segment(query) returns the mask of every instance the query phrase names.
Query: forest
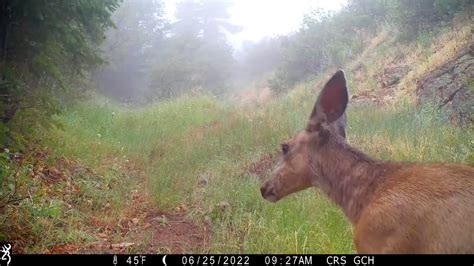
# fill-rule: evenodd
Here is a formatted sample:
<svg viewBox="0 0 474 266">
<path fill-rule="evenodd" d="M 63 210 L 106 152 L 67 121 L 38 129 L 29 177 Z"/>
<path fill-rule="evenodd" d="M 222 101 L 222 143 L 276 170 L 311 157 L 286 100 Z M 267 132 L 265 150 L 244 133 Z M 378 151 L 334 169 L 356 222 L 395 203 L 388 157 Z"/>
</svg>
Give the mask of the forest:
<svg viewBox="0 0 474 266">
<path fill-rule="evenodd" d="M 474 166 L 474 44 L 473 40 L 474 2 L 467 0 L 346 0 L 336 11 L 315 7 L 304 11 L 298 28 L 287 34 L 264 36 L 257 40 L 230 41 L 246 29 L 233 20 L 234 0 L 189 0 L 175 1 L 153 0 L 0 0 L 0 241 L 11 241 L 18 253 L 186 253 L 354 253 L 353 228 L 340 209 L 320 193 L 310 189 L 272 206 L 262 200 L 259 189 L 262 182 L 269 177 L 278 157 L 280 144 L 304 127 L 319 91 L 336 69 L 345 69 L 350 97 L 347 128 L 349 142 L 376 158 L 388 160 L 461 163 Z M 272 7 L 259 14 L 264 21 Z"/>
</svg>

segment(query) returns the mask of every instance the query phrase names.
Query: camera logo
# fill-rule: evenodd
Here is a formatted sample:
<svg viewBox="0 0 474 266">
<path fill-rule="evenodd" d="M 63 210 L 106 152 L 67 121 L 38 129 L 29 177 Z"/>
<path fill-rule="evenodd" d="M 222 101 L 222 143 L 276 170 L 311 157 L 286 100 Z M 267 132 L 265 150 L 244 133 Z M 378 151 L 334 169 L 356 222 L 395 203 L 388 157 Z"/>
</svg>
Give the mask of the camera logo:
<svg viewBox="0 0 474 266">
<path fill-rule="evenodd" d="M 1 247 L 0 251 L 0 255 L 2 255 L 0 259 L 0 266 L 1 266 L 5 265 L 4 262 L 5 261 L 6 261 L 6 266 L 9 266 L 11 261 L 11 244 L 7 243 L 9 244 L 4 244 L 0 245 Z"/>
</svg>

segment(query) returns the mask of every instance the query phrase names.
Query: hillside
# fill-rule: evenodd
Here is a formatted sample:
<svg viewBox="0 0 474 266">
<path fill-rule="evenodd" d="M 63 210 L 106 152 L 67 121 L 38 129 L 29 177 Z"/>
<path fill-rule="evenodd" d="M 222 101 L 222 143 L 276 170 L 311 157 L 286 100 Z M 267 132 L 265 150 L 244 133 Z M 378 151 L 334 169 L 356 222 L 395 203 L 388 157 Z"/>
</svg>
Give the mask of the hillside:
<svg viewBox="0 0 474 266">
<path fill-rule="evenodd" d="M 0 239 L 14 240 L 16 250 L 29 253 L 131 252 L 296 253 L 353 253 L 352 228 L 340 209 L 314 188 L 290 197 L 275 205 L 261 200 L 259 186 L 268 176 L 277 157 L 279 144 L 305 126 L 318 91 L 335 69 L 331 69 L 315 80 L 297 85 L 286 94 L 256 103 L 249 98 L 242 102 L 220 100 L 211 96 L 183 97 L 141 107 L 124 105 L 97 96 L 92 100 L 67 107 L 64 112 L 54 116 L 55 127 L 38 129 L 35 133 L 36 141 L 20 152 L 5 149 L 1 154 L 11 179 L 8 188 L 13 192 L 0 215 Z M 409 43 L 399 42 L 389 27 L 380 31 L 361 54 L 343 66 L 348 77 L 351 100 L 348 113 L 348 138 L 350 143 L 376 158 L 388 160 L 457 162 L 474 165 L 473 96 L 473 56 L 472 21 L 461 17 L 456 19 L 451 30 L 442 30 Z"/>
</svg>

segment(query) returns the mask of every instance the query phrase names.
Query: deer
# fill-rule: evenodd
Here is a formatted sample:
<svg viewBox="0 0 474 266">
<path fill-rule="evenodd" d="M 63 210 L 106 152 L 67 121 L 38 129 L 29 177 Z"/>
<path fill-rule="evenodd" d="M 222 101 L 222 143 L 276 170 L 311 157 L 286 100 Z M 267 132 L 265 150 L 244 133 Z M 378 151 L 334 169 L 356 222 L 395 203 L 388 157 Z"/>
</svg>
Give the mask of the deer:
<svg viewBox="0 0 474 266">
<path fill-rule="evenodd" d="M 397 162 L 374 159 L 350 145 L 346 139 L 346 113 L 349 97 L 344 70 L 339 69 L 326 83 L 320 92 L 309 118 L 306 128 L 295 135 L 286 143 L 281 144 L 281 155 L 272 172 L 271 177 L 262 184 L 260 191 L 263 198 L 274 203 L 289 195 L 310 187 L 317 187 L 341 208 L 355 230 L 353 239 L 357 253 L 368 254 L 393 253 L 474 253 L 474 167 L 462 164 L 446 163 Z"/>
</svg>

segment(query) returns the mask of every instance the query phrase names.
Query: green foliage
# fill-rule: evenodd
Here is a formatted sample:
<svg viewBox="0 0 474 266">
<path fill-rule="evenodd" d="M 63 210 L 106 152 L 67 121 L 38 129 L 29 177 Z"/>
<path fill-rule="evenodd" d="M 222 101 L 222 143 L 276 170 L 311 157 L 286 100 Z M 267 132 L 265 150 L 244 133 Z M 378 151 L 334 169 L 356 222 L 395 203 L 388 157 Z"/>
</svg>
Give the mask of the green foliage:
<svg viewBox="0 0 474 266">
<path fill-rule="evenodd" d="M 459 11 L 465 8 L 473 8 L 472 1 L 460 0 L 424 0 L 418 1 L 398 0 L 392 2 L 390 7 L 389 18 L 400 30 L 402 39 L 410 41 L 416 38 L 420 32 L 427 31 L 437 26 L 442 22 L 446 22 L 451 19 L 455 12 Z"/>
<path fill-rule="evenodd" d="M 8 52 L 7 61 L 20 60 L 26 60 L 33 63 L 34 73 L 45 73 L 59 79 L 58 73 L 63 73 L 60 68 L 67 63 L 75 63 L 67 69 L 71 72 L 77 72 L 102 62 L 94 45 L 100 42 L 104 37 L 104 30 L 113 25 L 110 19 L 111 14 L 116 8 L 118 4 L 117 0 L 97 1 L 48 1 L 44 0 L 32 1 L 24 0 L 20 1 L 7 1 L 7 13 L 10 19 L 8 23 L 11 28 L 8 29 Z"/>
<path fill-rule="evenodd" d="M 131 187 L 145 189 L 161 210 L 173 209 L 182 205 L 190 207 L 189 215 L 197 221 L 205 220 L 211 223 L 213 243 L 209 250 L 195 250 L 199 252 L 332 253 L 353 253 L 352 228 L 340 209 L 314 190 L 292 195 L 274 206 L 263 201 L 259 193 L 261 178 L 249 171 L 249 165 L 259 161 L 262 155 L 276 155 L 278 144 L 304 127 L 315 97 L 312 83 L 308 83 L 264 107 L 232 106 L 218 101 L 213 97 L 180 97 L 142 108 L 126 107 L 103 100 L 67 105 L 62 113 L 52 111 L 67 103 L 71 94 L 63 92 L 66 87 L 76 87 L 81 76 L 103 61 L 97 49 L 105 30 L 111 26 L 110 14 L 117 6 L 118 1 L 44 1 L 11 0 L 0 3 L 0 13 L 4 15 L 6 2 L 9 6 L 7 16 L 0 16 L 2 38 L 6 24 L 9 28 L 8 53 L 2 56 L 0 88 L 10 96 L 0 104 L 6 114 L 13 102 L 15 117 L 0 125 L 0 140 L 29 138 L 45 146 L 62 159 L 74 158 L 94 170 L 73 166 L 68 180 L 46 185 L 41 177 L 30 176 L 41 172 L 31 158 L 15 161 L 17 147 L 0 150 L 0 241 L 25 231 L 27 251 L 44 252 L 48 245 L 71 243 L 80 245 L 98 241 L 97 231 L 82 228 L 91 216 L 117 217 L 106 222 L 116 225 L 123 221 L 122 206 L 130 200 Z M 227 3 L 220 1 L 199 1 L 183 3 L 178 9 L 178 21 L 167 31 L 161 16 L 161 2 L 156 1 L 156 9 L 145 10 L 142 2 L 129 1 L 127 7 L 136 13 L 116 13 L 117 31 L 109 31 L 109 38 L 103 47 L 114 70 L 113 76 L 123 75 L 123 79 L 149 77 L 151 88 L 146 97 L 167 98 L 187 93 L 192 89 L 204 87 L 215 92 L 226 86 L 233 61 L 230 48 L 225 42 L 221 27 L 233 32 L 239 29 L 228 23 Z M 300 31 L 294 35 L 268 44 L 274 51 L 267 54 L 258 50 L 246 60 L 250 64 L 278 54 L 278 60 L 255 68 L 262 75 L 280 64 L 269 83 L 282 91 L 331 67 L 343 65 L 365 49 L 370 35 L 377 31 L 378 24 L 388 21 L 407 31 L 414 29 L 420 46 L 427 46 L 433 37 L 431 30 L 425 30 L 417 16 L 425 8 L 449 15 L 468 3 L 463 1 L 422 1 L 412 6 L 408 1 L 354 0 L 339 14 L 309 13 Z M 445 115 L 432 106 L 411 107 L 367 106 L 351 106 L 348 112 L 348 133 L 350 142 L 376 158 L 394 160 L 459 162 L 473 165 L 473 131 L 451 126 Z M 386 45 L 375 51 L 375 56 L 361 66 L 383 66 L 376 59 L 386 56 L 393 47 Z M 134 36 L 114 50 L 110 47 L 124 35 Z M 157 18 L 146 25 L 141 23 L 140 14 Z M 154 39 L 145 34 L 155 27 L 159 28 Z M 374 79 L 362 84 L 368 88 L 377 87 Z M 199 185 L 199 178 L 204 175 L 209 178 L 206 185 Z M 54 158 L 39 158 L 39 162 L 56 160 Z M 133 169 L 133 176 L 128 176 L 126 168 Z M 407 23 L 416 23 L 421 26 L 406 27 Z M 144 174 L 145 181 L 134 176 Z M 230 207 L 222 210 L 221 202 Z"/>
<path fill-rule="evenodd" d="M 342 212 L 323 195 L 312 189 L 289 197 L 274 205 L 263 201 L 259 193 L 260 179 L 248 171 L 248 166 L 265 154 L 275 154 L 279 144 L 305 126 L 307 115 L 313 105 L 315 96 L 310 84 L 305 88 L 301 88 L 262 108 L 228 106 L 208 97 L 194 98 L 183 97 L 136 110 L 107 103 L 88 103 L 70 108 L 58 117 L 65 126 L 64 130 L 52 130 L 47 141 L 58 153 L 77 158 L 94 167 L 101 167 L 107 158 L 126 159 L 145 172 L 149 193 L 161 209 L 172 209 L 181 204 L 191 207 L 190 212 L 196 220 L 206 219 L 213 224 L 213 244 L 209 250 L 196 250 L 196 252 L 305 253 L 344 253 L 353 252 L 352 229 Z M 472 131 L 452 127 L 444 114 L 431 106 L 413 107 L 383 107 L 369 106 L 350 106 L 348 116 L 348 135 L 350 143 L 376 158 L 390 160 L 474 163 L 472 159 Z M 207 185 L 198 185 L 201 174 L 210 177 Z M 223 201 L 230 207 L 224 209 L 219 207 Z"/>
<path fill-rule="evenodd" d="M 0 86 L 2 119 L 4 123 L 9 122 L 14 116 L 18 110 L 29 109 L 48 115 L 61 109 L 55 100 L 66 97 L 73 87 L 78 86 L 85 77 L 84 74 L 103 62 L 96 46 L 104 39 L 104 31 L 113 25 L 110 17 L 118 5 L 120 0 L 108 0 L 104 1 L 92 0 L 79 1 L 39 0 L 35 1 L 27 0 L 5 0 L 0 3 Z"/>
<path fill-rule="evenodd" d="M 342 66 L 362 52 L 379 28 L 388 23 L 395 26 L 391 34 L 398 34 L 398 38 L 407 41 L 411 41 L 418 38 L 421 45 L 427 46 L 430 41 L 430 33 L 443 22 L 448 23 L 455 13 L 463 9 L 473 9 L 472 1 L 456 0 L 423 0 L 419 1 L 401 0 L 392 1 L 380 0 L 352 0 L 339 13 L 324 13 L 317 10 L 306 15 L 301 28 L 296 34 L 289 39 L 282 53 L 283 60 L 276 70 L 275 74 L 269 81 L 270 86 L 277 91 L 283 91 L 291 87 L 295 84 L 312 78 L 328 69 Z"/>
<path fill-rule="evenodd" d="M 186 92 L 206 90 L 218 95 L 228 86 L 232 69 L 235 65 L 231 47 L 227 44 L 225 32 L 237 33 L 240 28 L 230 23 L 228 10 L 232 4 L 228 1 L 203 1 L 187 1 L 181 2 L 177 5 L 176 20 L 171 26 L 169 36 L 164 42 L 161 49 L 157 53 L 156 59 L 151 71 L 151 94 L 158 98 L 168 98 L 181 95 Z"/>
<path fill-rule="evenodd" d="M 142 102 L 149 102 L 155 99 L 164 99 L 178 96 L 188 93 L 193 93 L 204 91 L 219 95 L 228 85 L 234 63 L 232 48 L 226 43 L 226 33 L 236 33 L 241 29 L 229 22 L 229 9 L 232 3 L 228 1 L 185 1 L 177 3 L 176 20 L 172 24 L 164 18 L 162 1 L 127 0 L 114 15 L 113 19 L 118 27 L 109 31 L 103 49 L 111 64 L 96 73 L 96 81 L 100 90 L 109 96 L 123 101 Z"/>
<path fill-rule="evenodd" d="M 150 96 L 149 86 L 150 82 L 149 78 L 150 68 L 157 60 L 156 56 L 157 52 L 161 52 L 166 32 L 169 26 L 167 21 L 164 17 L 164 5 L 162 1 L 134 0 L 125 0 L 113 15 L 112 19 L 116 26 L 107 31 L 105 40 L 101 47 L 108 64 L 96 72 L 94 77 L 99 91 L 110 97 L 123 101 L 143 101 Z"/>
<path fill-rule="evenodd" d="M 297 34 L 290 39 L 286 48 L 283 52 L 283 61 L 277 70 L 273 80 L 269 80 L 273 89 L 280 90 L 291 87 L 295 84 L 322 72 L 328 68 L 340 66 L 363 50 L 367 40 L 368 32 L 374 32 L 378 21 L 382 21 L 385 16 L 385 5 L 379 4 L 379 1 L 372 0 L 372 3 L 367 3 L 371 1 L 353 1 L 344 9 L 338 13 L 326 13 L 319 10 L 316 10 L 306 15 L 301 28 Z M 373 5 L 373 9 L 365 7 Z"/>
<path fill-rule="evenodd" d="M 443 13 L 449 13 L 451 14 L 457 11 L 466 6 L 468 6 L 469 2 L 468 0 L 436 0 L 434 4 L 434 7 L 439 11 Z"/>
<path fill-rule="evenodd" d="M 266 38 L 258 42 L 244 43 L 241 51 L 236 57 L 238 64 L 236 68 L 236 80 L 241 87 L 245 87 L 247 83 L 258 80 L 266 79 L 273 74 L 275 68 L 281 63 L 283 59 L 282 55 L 283 55 L 284 44 L 288 38 L 284 37 L 275 37 L 273 38 Z"/>
<path fill-rule="evenodd" d="M 5 195 L 4 196 L 5 193 L 3 187 L 5 179 L 10 175 L 10 166 L 11 162 L 10 158 L 9 153 L 8 153 L 4 151 L 0 153 L 0 184 L 2 188 L 0 192 L 0 197 L 4 197 Z M 12 185 L 10 183 L 6 185 L 8 186 Z"/>
</svg>

